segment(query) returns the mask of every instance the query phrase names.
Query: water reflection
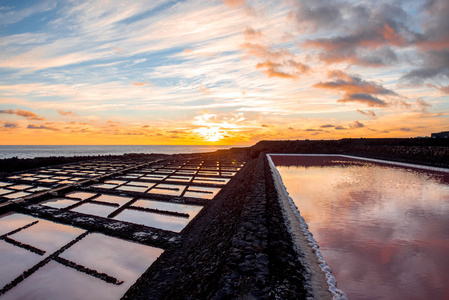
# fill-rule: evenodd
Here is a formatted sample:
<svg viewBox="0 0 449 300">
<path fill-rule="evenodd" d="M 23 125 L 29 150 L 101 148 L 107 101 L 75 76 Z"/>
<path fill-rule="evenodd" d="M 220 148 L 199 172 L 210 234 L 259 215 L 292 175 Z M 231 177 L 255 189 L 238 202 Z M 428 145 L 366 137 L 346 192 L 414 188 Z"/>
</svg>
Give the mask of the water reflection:
<svg viewBox="0 0 449 300">
<path fill-rule="evenodd" d="M 7 243 L 3 241 L 0 241 L 0 263 L 2 271 L 0 274 L 0 290 L 6 285 L 19 276 L 25 271 L 32 267 L 40 261 L 43 260 L 41 256 L 24 249 L 15 246 Z"/>
<path fill-rule="evenodd" d="M 92 233 L 59 255 L 64 258 L 92 269 L 96 270 L 101 273 L 105 273 L 118 279 L 130 287 L 137 279 L 159 256 L 164 251 L 161 249 L 130 242 L 96 233 Z"/>
<path fill-rule="evenodd" d="M 290 195 L 294 200 L 319 245 L 325 259 L 331 267 L 341 289 L 352 299 L 449 299 L 449 289 L 446 285 L 449 280 L 449 222 L 449 173 L 394 166 L 338 157 L 282 157 L 272 156 Z"/>
<path fill-rule="evenodd" d="M 126 291 L 130 287 L 113 285 L 80 272 L 74 269 L 66 267 L 54 261 L 51 261 L 22 282 L 22 283 L 0 297 L 3 300 L 14 300 L 18 299 L 25 300 L 48 299 L 63 299 L 67 300 L 84 299 L 93 299 L 100 300 L 119 299 Z"/>
<path fill-rule="evenodd" d="M 179 232 L 190 222 L 190 218 L 185 218 L 154 213 L 138 211 L 126 209 L 113 218 L 113 219 L 129 222 L 143 225 L 170 231 Z"/>
<path fill-rule="evenodd" d="M 24 279 L 10 290 L 0 296 L 1 299 L 119 299 L 137 279 L 157 258 L 164 250 L 95 233 L 91 233 L 61 253 L 59 257 L 66 259 L 88 269 L 117 278 L 121 285 L 115 285 L 78 271 L 51 257 L 48 263 L 42 264 L 44 259 L 69 242 L 80 236 L 85 230 L 44 220 L 21 214 L 13 213 L 0 216 L 0 236 L 27 225 L 32 225 L 8 236 L 11 240 L 0 240 L 0 290 L 17 278 Z M 11 243 L 12 239 L 32 247 L 42 250 L 46 253 L 42 256 Z M 20 276 L 25 270 L 30 276 L 25 278 Z"/>
<path fill-rule="evenodd" d="M 45 256 L 49 255 L 68 243 L 84 232 L 84 230 L 66 225 L 55 223 L 45 220 L 32 218 L 39 221 L 38 223 L 30 227 L 20 231 L 14 234 L 10 235 L 11 238 L 18 241 L 32 246 L 42 250 L 46 251 Z"/>
<path fill-rule="evenodd" d="M 117 207 L 104 205 L 93 203 L 85 203 L 75 208 L 71 209 L 71 211 L 79 212 L 80 213 L 98 216 L 107 218 L 106 217 L 118 208 Z"/>
<path fill-rule="evenodd" d="M 189 214 L 189 221 L 194 218 L 203 207 L 203 206 L 190 205 L 174 203 L 158 201 L 142 199 L 138 199 L 133 205 L 133 206 L 159 210 L 176 212 Z"/>
</svg>

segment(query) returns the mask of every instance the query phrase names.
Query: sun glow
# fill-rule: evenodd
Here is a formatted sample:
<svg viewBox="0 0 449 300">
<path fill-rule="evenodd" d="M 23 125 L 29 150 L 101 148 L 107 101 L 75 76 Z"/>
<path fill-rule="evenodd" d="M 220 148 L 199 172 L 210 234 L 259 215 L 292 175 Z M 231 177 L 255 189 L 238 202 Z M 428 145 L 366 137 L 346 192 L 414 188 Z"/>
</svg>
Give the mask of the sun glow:
<svg viewBox="0 0 449 300">
<path fill-rule="evenodd" d="M 212 142 L 216 142 L 224 138 L 223 130 L 220 130 L 220 127 L 200 127 L 202 128 L 195 129 L 194 132 L 196 132 L 206 141 Z"/>
</svg>

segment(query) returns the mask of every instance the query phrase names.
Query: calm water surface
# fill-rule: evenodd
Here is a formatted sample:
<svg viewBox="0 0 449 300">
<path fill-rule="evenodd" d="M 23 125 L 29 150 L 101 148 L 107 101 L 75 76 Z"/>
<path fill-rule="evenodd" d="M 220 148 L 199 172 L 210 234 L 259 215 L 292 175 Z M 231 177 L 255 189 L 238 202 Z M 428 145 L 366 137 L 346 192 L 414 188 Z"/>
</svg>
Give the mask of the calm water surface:
<svg viewBox="0 0 449 300">
<path fill-rule="evenodd" d="M 350 299 L 449 299 L 449 173 L 390 165 L 340 157 L 271 156 L 291 197 L 297 206 L 319 245 L 323 256 L 332 269 L 333 274 L 337 280 L 337 287 L 343 290 Z"/>
<path fill-rule="evenodd" d="M 174 154 L 211 152 L 222 149 L 229 149 L 232 147 L 239 147 L 237 146 L 219 146 L 197 145 L 113 145 L 0 145 L 0 159 L 16 157 L 21 158 L 27 158 L 59 156 L 86 156 L 109 155 L 122 155 L 128 153 L 151 154 L 151 153 Z"/>
</svg>

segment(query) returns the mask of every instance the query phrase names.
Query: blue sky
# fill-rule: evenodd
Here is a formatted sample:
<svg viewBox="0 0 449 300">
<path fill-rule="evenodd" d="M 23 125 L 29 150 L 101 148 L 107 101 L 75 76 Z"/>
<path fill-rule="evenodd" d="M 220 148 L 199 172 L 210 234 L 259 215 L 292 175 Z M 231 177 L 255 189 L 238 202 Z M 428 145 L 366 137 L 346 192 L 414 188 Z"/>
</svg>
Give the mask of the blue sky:
<svg viewBox="0 0 449 300">
<path fill-rule="evenodd" d="M 220 1 L 94 1 L 0 1 L 0 139 L 3 144 L 252 144 L 262 139 L 330 139 L 348 137 L 401 137 L 424 136 L 437 131 L 448 130 L 449 58 L 449 4 L 445 1 L 335 1 L 313 0 L 257 1 L 232 0 Z"/>
</svg>

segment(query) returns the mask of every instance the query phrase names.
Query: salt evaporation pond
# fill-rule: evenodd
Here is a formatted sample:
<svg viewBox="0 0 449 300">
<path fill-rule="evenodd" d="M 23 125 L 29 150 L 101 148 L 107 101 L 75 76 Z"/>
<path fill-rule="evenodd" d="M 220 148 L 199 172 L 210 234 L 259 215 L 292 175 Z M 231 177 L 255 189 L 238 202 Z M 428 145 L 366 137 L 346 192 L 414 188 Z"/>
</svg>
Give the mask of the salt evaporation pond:
<svg viewBox="0 0 449 300">
<path fill-rule="evenodd" d="M 449 220 L 449 170 L 405 166 L 340 156 L 276 155 L 270 155 L 290 196 L 298 208 L 319 246 L 323 257 L 331 268 L 339 289 L 343 290 L 350 299 L 449 299 Z"/>
</svg>

